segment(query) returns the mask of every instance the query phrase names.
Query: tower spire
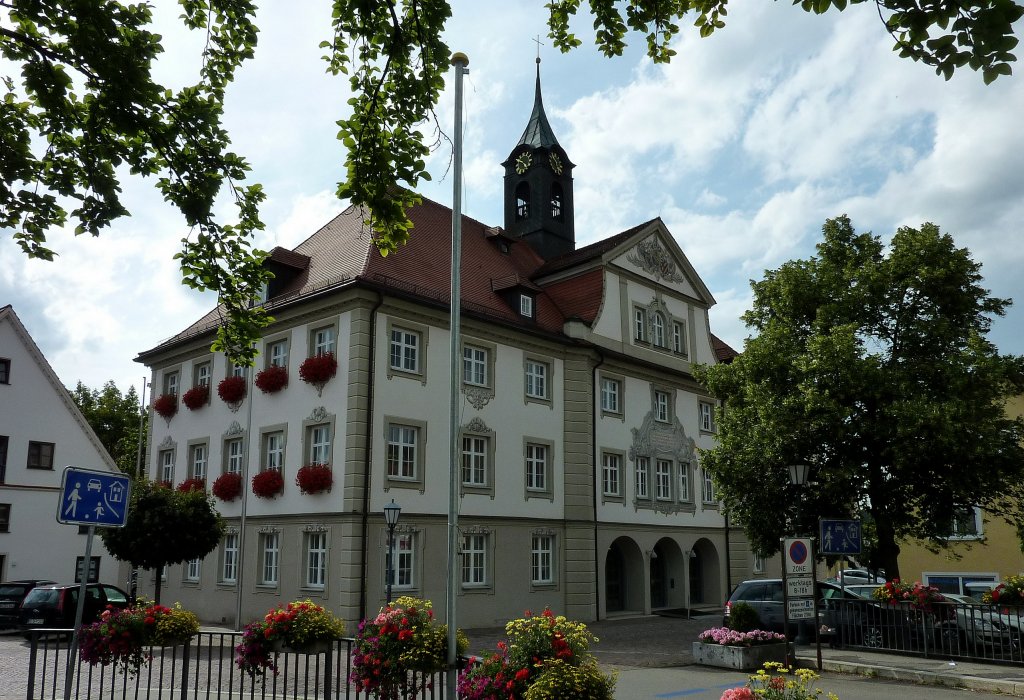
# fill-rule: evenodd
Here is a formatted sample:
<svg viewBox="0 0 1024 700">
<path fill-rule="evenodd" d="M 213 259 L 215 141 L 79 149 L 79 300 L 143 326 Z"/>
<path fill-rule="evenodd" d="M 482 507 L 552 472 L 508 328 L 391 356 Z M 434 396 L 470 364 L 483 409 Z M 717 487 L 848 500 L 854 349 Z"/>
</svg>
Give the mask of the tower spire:
<svg viewBox="0 0 1024 700">
<path fill-rule="evenodd" d="M 535 100 L 530 119 L 517 145 L 527 145 L 533 147 L 550 147 L 558 144 L 557 140 L 549 123 L 544 110 L 542 98 L 540 75 L 540 59 L 539 55 L 536 59 L 536 75 Z"/>
</svg>

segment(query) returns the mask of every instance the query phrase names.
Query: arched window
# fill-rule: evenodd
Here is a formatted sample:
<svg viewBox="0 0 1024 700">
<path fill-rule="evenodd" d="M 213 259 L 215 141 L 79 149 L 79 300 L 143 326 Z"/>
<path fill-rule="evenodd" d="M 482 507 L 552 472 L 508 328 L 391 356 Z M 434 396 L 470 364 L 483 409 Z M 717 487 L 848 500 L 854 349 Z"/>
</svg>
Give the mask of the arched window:
<svg viewBox="0 0 1024 700">
<path fill-rule="evenodd" d="M 552 219 L 562 221 L 563 213 L 563 193 L 562 186 L 557 182 L 552 184 L 550 202 Z"/>
<path fill-rule="evenodd" d="M 516 202 L 516 220 L 522 220 L 530 218 L 530 190 L 528 182 L 522 182 L 517 185 L 515 192 Z"/>
<path fill-rule="evenodd" d="M 656 312 L 651 315 L 651 329 L 652 343 L 658 347 L 665 347 L 665 323 L 663 315 L 659 312 Z"/>
</svg>

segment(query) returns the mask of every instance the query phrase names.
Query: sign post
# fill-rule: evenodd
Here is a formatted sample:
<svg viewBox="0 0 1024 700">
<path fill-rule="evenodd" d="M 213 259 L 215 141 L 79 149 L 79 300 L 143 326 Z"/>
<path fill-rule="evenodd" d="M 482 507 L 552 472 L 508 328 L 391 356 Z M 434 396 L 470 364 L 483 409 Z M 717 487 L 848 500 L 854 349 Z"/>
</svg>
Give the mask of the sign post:
<svg viewBox="0 0 1024 700">
<path fill-rule="evenodd" d="M 84 525 L 88 527 L 74 626 L 65 677 L 64 700 L 70 700 L 77 654 L 78 642 L 87 590 L 88 575 L 93 536 L 97 525 L 105 527 L 123 527 L 126 523 L 130 492 L 130 479 L 127 475 L 83 469 L 67 466 L 63 472 L 61 494 L 56 517 L 61 524 Z"/>
<path fill-rule="evenodd" d="M 796 622 L 799 626 L 803 620 L 811 620 L 815 631 L 815 639 L 818 640 L 819 671 L 821 667 L 820 660 L 820 640 L 817 622 L 817 604 L 814 573 L 814 543 L 811 537 L 783 538 L 784 578 L 785 631 L 787 638 L 787 650 L 790 620 Z M 789 665 L 793 664 L 795 654 L 787 654 Z"/>
</svg>

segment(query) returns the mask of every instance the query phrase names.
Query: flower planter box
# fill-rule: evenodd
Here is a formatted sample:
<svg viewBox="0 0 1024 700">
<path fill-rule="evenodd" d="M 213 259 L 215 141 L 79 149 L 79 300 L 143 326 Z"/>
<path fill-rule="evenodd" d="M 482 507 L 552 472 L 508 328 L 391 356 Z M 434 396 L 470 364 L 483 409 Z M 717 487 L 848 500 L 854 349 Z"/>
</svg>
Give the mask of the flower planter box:
<svg viewBox="0 0 1024 700">
<path fill-rule="evenodd" d="M 786 654 L 786 646 L 784 642 L 751 646 L 731 646 L 698 642 L 692 642 L 692 653 L 695 663 L 709 666 L 746 671 L 751 671 L 761 668 L 765 662 L 772 661 L 784 663 Z"/>
<path fill-rule="evenodd" d="M 280 640 L 275 640 L 270 643 L 270 650 L 275 653 L 287 653 L 317 655 L 327 653 L 333 641 L 331 640 L 316 640 L 293 646 L 285 643 Z"/>
</svg>

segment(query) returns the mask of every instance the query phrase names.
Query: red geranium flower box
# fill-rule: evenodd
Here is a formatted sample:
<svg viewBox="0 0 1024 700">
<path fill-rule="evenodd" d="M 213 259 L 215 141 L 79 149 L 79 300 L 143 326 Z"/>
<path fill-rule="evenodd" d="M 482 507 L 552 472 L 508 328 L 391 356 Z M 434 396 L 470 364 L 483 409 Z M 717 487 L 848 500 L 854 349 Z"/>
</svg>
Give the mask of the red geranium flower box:
<svg viewBox="0 0 1024 700">
<path fill-rule="evenodd" d="M 240 473 L 229 472 L 222 475 L 215 480 L 212 487 L 213 494 L 222 501 L 233 501 L 241 495 L 242 482 Z"/>
<path fill-rule="evenodd" d="M 279 366 L 273 365 L 261 371 L 256 376 L 254 382 L 257 387 L 264 393 L 274 393 L 284 388 L 288 383 L 288 373 L 286 368 Z"/>
<path fill-rule="evenodd" d="M 180 483 L 177 488 L 178 491 L 185 493 L 192 491 L 204 491 L 206 483 L 205 479 L 193 478 L 189 478 Z"/>
<path fill-rule="evenodd" d="M 154 401 L 153 406 L 156 413 L 168 420 L 177 412 L 177 398 L 176 394 L 162 394 Z"/>
<path fill-rule="evenodd" d="M 246 393 L 246 381 L 244 377 L 240 376 L 230 376 L 221 381 L 218 386 L 218 394 L 225 403 L 232 404 L 236 404 L 242 401 Z"/>
<path fill-rule="evenodd" d="M 283 478 L 279 470 L 273 469 L 269 469 L 255 475 L 252 479 L 252 488 L 253 492 L 257 497 L 270 499 L 283 492 L 284 482 Z"/>
<path fill-rule="evenodd" d="M 314 463 L 309 465 L 304 466 L 298 470 L 296 477 L 296 485 L 298 485 L 302 493 L 309 494 L 316 494 L 325 491 L 330 491 L 333 483 L 333 473 L 329 465 L 318 463 Z"/>
<path fill-rule="evenodd" d="M 333 353 L 326 353 L 307 358 L 301 363 L 299 370 L 300 378 L 304 381 L 315 386 L 321 387 L 328 381 L 335 376 L 337 369 L 337 361 Z"/>
<path fill-rule="evenodd" d="M 185 392 L 182 397 L 182 402 L 189 410 L 196 410 L 207 404 L 209 397 L 209 387 L 206 385 L 197 385 Z"/>
</svg>

